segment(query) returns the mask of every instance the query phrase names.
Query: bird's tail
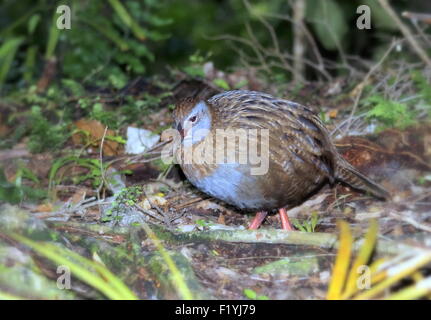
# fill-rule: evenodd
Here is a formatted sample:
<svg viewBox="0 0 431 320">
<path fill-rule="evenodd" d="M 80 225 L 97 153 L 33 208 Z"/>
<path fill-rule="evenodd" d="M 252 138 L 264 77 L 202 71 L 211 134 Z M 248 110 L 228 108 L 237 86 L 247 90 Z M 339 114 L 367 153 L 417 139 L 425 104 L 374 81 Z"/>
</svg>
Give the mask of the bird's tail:
<svg viewBox="0 0 431 320">
<path fill-rule="evenodd" d="M 390 199 L 390 194 L 382 187 L 376 183 L 372 181 L 367 177 L 359 172 L 351 165 L 345 160 L 341 158 L 338 162 L 336 170 L 336 179 L 348 184 L 350 186 L 357 189 L 367 192 L 376 197 L 385 200 Z"/>
</svg>

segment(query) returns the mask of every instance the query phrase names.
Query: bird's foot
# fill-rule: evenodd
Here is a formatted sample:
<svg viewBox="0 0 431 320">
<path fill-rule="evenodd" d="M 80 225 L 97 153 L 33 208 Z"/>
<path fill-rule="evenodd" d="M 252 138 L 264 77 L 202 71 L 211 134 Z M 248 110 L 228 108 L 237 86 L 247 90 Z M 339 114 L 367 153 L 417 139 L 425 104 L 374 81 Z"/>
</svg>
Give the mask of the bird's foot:
<svg viewBox="0 0 431 320">
<path fill-rule="evenodd" d="M 293 231 L 294 229 L 291 224 L 289 220 L 289 218 L 285 208 L 280 208 L 279 210 L 279 214 L 281 221 L 283 231 L 284 230 Z"/>
<path fill-rule="evenodd" d="M 261 212 L 257 212 L 254 218 L 249 226 L 249 230 L 254 230 L 258 229 L 267 215 L 267 212 L 265 211 L 259 211 Z"/>
<path fill-rule="evenodd" d="M 283 230 L 291 231 L 295 230 L 294 229 L 291 224 L 287 213 L 285 208 L 280 208 L 279 210 L 279 214 Z M 255 230 L 259 228 L 267 215 L 267 211 L 259 211 L 261 212 L 257 212 L 254 218 L 249 226 L 249 230 Z"/>
</svg>

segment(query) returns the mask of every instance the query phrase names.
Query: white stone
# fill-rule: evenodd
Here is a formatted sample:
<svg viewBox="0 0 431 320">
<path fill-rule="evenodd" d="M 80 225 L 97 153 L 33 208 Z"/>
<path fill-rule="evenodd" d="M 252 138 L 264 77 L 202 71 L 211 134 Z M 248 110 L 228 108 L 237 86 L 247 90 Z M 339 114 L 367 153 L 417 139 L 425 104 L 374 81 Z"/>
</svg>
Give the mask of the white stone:
<svg viewBox="0 0 431 320">
<path fill-rule="evenodd" d="M 160 137 L 159 135 L 155 134 L 148 130 L 132 127 L 127 127 L 127 141 L 125 151 L 128 154 L 139 154 L 150 148 L 154 145 L 159 141 Z"/>
</svg>

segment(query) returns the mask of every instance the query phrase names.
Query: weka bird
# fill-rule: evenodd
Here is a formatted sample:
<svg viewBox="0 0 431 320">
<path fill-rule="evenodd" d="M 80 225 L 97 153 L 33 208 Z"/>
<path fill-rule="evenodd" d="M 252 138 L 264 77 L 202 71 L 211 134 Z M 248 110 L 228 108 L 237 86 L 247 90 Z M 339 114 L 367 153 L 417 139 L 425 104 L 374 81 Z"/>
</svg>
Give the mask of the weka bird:
<svg viewBox="0 0 431 320">
<path fill-rule="evenodd" d="M 199 189 L 215 198 L 219 199 L 240 209 L 258 212 L 248 228 L 257 230 L 269 211 L 278 208 L 283 229 L 292 230 L 285 208 L 291 208 L 301 204 L 327 183 L 342 182 L 356 189 L 368 192 L 377 198 L 386 199 L 390 196 L 384 189 L 356 170 L 342 158 L 331 141 L 326 129 L 316 114 L 303 105 L 274 97 L 268 94 L 252 91 L 238 90 L 225 92 L 206 99 L 189 98 L 178 103 L 174 112 L 175 127 L 182 134 L 179 146 L 175 151 L 177 159 L 194 152 L 209 139 L 213 139 L 218 129 L 246 129 L 267 129 L 269 136 L 267 144 L 269 156 L 268 169 L 265 174 L 251 174 L 251 163 L 233 163 L 223 162 L 213 163 L 202 161 L 196 163 L 192 161 L 180 163 L 184 173 L 190 182 Z M 238 145 L 233 152 L 238 153 Z M 259 150 L 265 149 L 261 145 Z"/>
</svg>

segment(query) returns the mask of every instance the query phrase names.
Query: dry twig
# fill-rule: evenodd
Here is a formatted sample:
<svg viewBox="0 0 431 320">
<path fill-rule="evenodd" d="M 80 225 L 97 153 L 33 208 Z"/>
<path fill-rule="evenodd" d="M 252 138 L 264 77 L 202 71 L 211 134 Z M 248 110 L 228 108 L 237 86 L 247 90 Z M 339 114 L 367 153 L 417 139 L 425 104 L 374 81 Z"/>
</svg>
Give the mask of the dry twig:
<svg viewBox="0 0 431 320">
<path fill-rule="evenodd" d="M 380 4 L 392 19 L 398 26 L 400 30 L 406 38 L 414 50 L 427 66 L 431 68 L 431 60 L 428 55 L 425 51 L 416 40 L 409 28 L 404 24 L 393 9 L 389 4 L 387 0 L 378 0 Z"/>
</svg>

